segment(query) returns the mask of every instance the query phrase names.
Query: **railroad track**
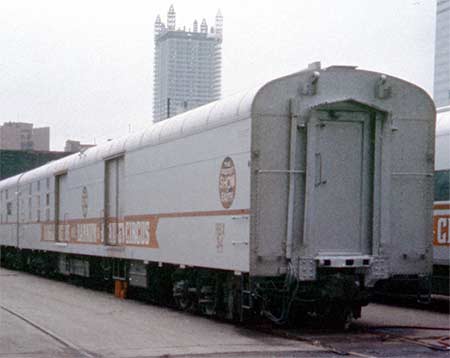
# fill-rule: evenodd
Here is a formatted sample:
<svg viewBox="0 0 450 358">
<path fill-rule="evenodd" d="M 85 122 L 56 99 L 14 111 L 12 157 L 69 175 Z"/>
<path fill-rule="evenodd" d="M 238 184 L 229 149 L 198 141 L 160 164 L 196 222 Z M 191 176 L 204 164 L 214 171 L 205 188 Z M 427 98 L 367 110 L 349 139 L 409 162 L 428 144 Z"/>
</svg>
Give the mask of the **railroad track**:
<svg viewBox="0 0 450 358">
<path fill-rule="evenodd" d="M 430 357 L 440 357 L 441 355 L 436 353 L 441 352 L 443 357 L 448 357 L 448 352 L 450 352 L 450 327 L 403 326 L 391 326 L 361 327 L 354 324 L 351 330 L 345 333 L 336 331 L 308 331 L 285 329 L 265 324 L 247 328 L 257 330 L 257 331 L 275 336 L 309 343 L 331 353 L 341 356 L 368 358 L 383 358 L 390 355 L 383 349 L 374 349 L 385 352 L 381 354 L 370 353 L 373 348 L 374 343 L 378 342 L 382 345 L 385 343 L 397 344 L 396 349 L 402 349 L 410 351 L 412 356 L 418 357 L 414 351 L 422 351 L 412 348 L 415 346 L 429 350 Z M 417 335 L 417 331 L 432 332 L 435 334 L 427 335 Z M 409 331 L 412 334 L 405 334 Z"/>
<path fill-rule="evenodd" d="M 308 328 L 283 328 L 269 323 L 240 326 L 246 329 L 256 331 L 281 338 L 304 342 L 321 349 L 324 353 L 328 352 L 327 357 L 335 357 L 342 356 L 366 358 L 383 358 L 399 355 L 392 352 L 396 350 L 405 350 L 408 354 L 400 356 L 425 357 L 448 357 L 450 345 L 450 327 L 401 325 L 383 326 L 365 326 L 359 322 L 355 322 L 347 332 Z M 45 327 L 45 323 L 37 323 L 16 309 L 0 304 L 0 309 L 14 316 L 43 333 L 64 347 L 74 355 L 85 358 L 98 358 L 99 356 L 80 347 Z M 250 356 L 250 352 L 243 353 L 241 357 Z M 13 276 L 17 273 L 8 273 L 7 276 Z M 319 357 L 320 352 L 315 352 Z M 184 357 L 188 355 L 180 355 Z"/>
</svg>

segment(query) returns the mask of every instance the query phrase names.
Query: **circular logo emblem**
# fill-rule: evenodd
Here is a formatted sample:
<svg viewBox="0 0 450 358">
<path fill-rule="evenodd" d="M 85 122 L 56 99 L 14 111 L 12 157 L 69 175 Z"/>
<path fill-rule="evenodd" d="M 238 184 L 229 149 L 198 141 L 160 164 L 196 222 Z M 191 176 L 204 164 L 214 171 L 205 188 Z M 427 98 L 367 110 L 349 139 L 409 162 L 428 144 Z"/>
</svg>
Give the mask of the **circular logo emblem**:
<svg viewBox="0 0 450 358">
<path fill-rule="evenodd" d="M 88 192 L 86 187 L 84 186 L 82 190 L 81 199 L 81 206 L 83 217 L 85 218 L 87 217 L 88 209 Z"/>
<path fill-rule="evenodd" d="M 227 209 L 230 208 L 234 200 L 236 189 L 236 172 L 233 160 L 229 157 L 226 157 L 223 161 L 220 169 L 219 182 L 219 190 L 220 200 L 223 207 Z"/>
</svg>

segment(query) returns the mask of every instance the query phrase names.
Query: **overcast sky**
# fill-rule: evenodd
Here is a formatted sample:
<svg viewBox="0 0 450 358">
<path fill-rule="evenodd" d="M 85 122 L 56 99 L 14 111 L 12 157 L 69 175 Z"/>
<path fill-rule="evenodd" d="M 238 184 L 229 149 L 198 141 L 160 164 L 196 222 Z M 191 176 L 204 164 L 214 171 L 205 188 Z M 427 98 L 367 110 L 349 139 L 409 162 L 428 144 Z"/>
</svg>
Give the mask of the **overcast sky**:
<svg viewBox="0 0 450 358">
<path fill-rule="evenodd" d="M 128 0 L 89 1 L 75 0 L 0 0 L 0 124 L 6 121 L 22 121 L 51 127 L 51 150 L 62 150 L 66 139 L 73 139 L 88 143 L 102 143 L 108 138 L 116 138 L 128 132 L 140 130 L 152 124 L 153 50 L 153 25 L 157 14 L 161 14 L 164 23 L 169 5 L 174 4 L 178 26 L 192 27 L 192 20 L 206 18 L 209 26 L 213 25 L 216 12 L 220 8 L 224 17 L 223 70 L 222 95 L 226 96 L 254 86 L 262 81 L 303 69 L 310 63 L 319 60 L 326 66 L 337 64 L 357 65 L 361 68 L 380 71 L 406 79 L 417 84 L 432 94 L 435 24 L 435 0 L 262 0 L 255 1 L 233 0 L 176 0 L 172 1 Z"/>
</svg>

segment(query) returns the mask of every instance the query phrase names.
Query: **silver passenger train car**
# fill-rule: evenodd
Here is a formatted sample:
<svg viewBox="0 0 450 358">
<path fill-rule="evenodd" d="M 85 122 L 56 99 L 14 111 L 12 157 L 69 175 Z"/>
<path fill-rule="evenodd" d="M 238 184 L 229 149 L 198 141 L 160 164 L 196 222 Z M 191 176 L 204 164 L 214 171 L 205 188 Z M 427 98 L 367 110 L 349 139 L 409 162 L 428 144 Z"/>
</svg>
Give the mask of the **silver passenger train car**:
<svg viewBox="0 0 450 358">
<path fill-rule="evenodd" d="M 172 300 L 182 309 L 195 309 L 207 314 L 241 319 L 258 313 L 279 323 L 308 314 L 339 322 L 358 317 L 370 291 L 379 280 L 405 275 L 422 277 L 430 275 L 432 264 L 432 223 L 435 108 L 433 102 L 423 90 L 405 81 L 379 73 L 359 70 L 349 66 L 335 66 L 324 69 L 314 63 L 306 70 L 274 80 L 255 90 L 212 103 L 153 125 L 143 132 L 94 147 L 0 182 L 1 214 L 0 237 L 3 264 L 40 272 L 82 276 L 139 288 L 156 300 Z"/>
</svg>

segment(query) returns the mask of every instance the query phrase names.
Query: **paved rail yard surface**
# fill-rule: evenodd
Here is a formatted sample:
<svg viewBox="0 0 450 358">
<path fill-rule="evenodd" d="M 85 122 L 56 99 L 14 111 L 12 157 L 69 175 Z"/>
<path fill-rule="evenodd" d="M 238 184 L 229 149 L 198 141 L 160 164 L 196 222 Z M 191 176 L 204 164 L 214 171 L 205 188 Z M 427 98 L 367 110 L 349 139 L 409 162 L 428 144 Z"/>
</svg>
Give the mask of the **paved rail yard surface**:
<svg viewBox="0 0 450 358">
<path fill-rule="evenodd" d="M 287 329 L 256 327 L 247 328 L 130 300 L 119 300 L 109 293 L 95 291 L 10 270 L 0 269 L 0 357 L 28 357 L 32 358 L 57 357 L 67 358 L 82 357 L 289 357 L 338 357 L 344 354 L 351 357 L 448 357 L 450 353 L 443 348 L 449 344 L 449 314 L 445 313 L 376 304 L 371 305 L 363 310 L 363 318 L 357 321 L 348 332 L 325 332 L 317 328 Z M 398 326 L 420 326 L 428 329 L 404 328 Z"/>
</svg>

